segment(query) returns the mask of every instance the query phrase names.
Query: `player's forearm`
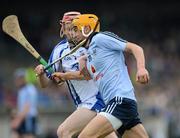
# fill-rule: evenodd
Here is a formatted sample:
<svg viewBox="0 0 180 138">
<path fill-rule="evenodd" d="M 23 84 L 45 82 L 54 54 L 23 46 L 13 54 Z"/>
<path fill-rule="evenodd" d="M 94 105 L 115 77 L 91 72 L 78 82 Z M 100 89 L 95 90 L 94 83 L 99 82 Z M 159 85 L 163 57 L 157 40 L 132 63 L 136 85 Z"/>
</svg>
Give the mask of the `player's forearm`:
<svg viewBox="0 0 180 138">
<path fill-rule="evenodd" d="M 127 51 L 133 54 L 136 60 L 137 64 L 137 69 L 144 68 L 145 68 L 145 59 L 143 49 L 139 46 L 135 44 L 131 43 L 127 43 L 126 51 Z"/>
<path fill-rule="evenodd" d="M 23 111 L 19 113 L 18 114 L 16 119 L 20 122 L 18 123 L 21 123 L 27 115 L 30 109 L 30 105 L 29 104 L 25 104 L 24 107 Z"/>
<path fill-rule="evenodd" d="M 80 71 L 74 71 L 72 72 L 68 72 L 64 73 L 64 76 L 63 74 L 62 79 L 67 80 L 83 80 L 84 78 L 84 77 L 81 73 L 80 75 Z"/>
<path fill-rule="evenodd" d="M 50 82 L 50 79 L 44 74 L 38 76 L 38 81 L 40 85 L 40 87 L 45 88 L 46 86 L 47 88 Z"/>
<path fill-rule="evenodd" d="M 84 76 L 83 77 L 83 79 L 87 80 L 91 80 L 91 77 L 86 66 L 87 59 L 87 55 L 83 56 L 79 59 L 79 65 L 80 75 Z"/>
<path fill-rule="evenodd" d="M 137 64 L 137 69 L 144 68 L 145 68 L 145 59 L 143 49 L 140 47 L 136 47 L 134 51 L 133 52 L 134 57 L 135 56 Z"/>
</svg>

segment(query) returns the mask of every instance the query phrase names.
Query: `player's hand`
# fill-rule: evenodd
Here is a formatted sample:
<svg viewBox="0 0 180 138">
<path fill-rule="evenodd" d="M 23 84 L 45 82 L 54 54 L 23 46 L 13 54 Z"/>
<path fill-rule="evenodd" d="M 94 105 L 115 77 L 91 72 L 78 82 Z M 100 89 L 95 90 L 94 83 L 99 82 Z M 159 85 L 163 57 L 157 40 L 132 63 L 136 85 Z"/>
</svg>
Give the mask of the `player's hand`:
<svg viewBox="0 0 180 138">
<path fill-rule="evenodd" d="M 79 70 L 80 72 L 85 68 L 86 64 L 87 56 L 83 55 L 85 56 L 81 56 L 78 60 L 79 64 Z"/>
<path fill-rule="evenodd" d="M 44 74 L 45 73 L 44 70 L 44 66 L 40 64 L 41 65 L 36 66 L 35 70 L 34 70 L 36 74 L 36 76 L 40 76 Z"/>
<path fill-rule="evenodd" d="M 136 81 L 140 83 L 144 84 L 148 83 L 150 78 L 149 75 L 148 71 L 144 68 L 140 68 L 142 69 L 138 69 L 136 76 Z"/>
<path fill-rule="evenodd" d="M 55 72 L 52 74 L 52 78 L 56 80 L 61 80 L 65 81 L 64 77 L 64 73 L 60 72 Z"/>
<path fill-rule="evenodd" d="M 60 85 L 64 84 L 65 80 L 63 77 L 65 77 L 63 75 L 65 74 L 61 72 L 54 72 L 52 75 L 52 79 L 59 85 Z"/>
<path fill-rule="evenodd" d="M 11 125 L 10 125 L 12 129 L 17 129 L 19 127 L 20 123 L 21 123 L 19 119 L 15 118 L 11 123 Z"/>
<path fill-rule="evenodd" d="M 89 73 L 87 68 L 86 65 L 87 60 L 87 56 L 86 55 L 81 57 L 78 59 L 79 64 L 79 68 L 80 74 L 82 74 L 83 75 L 85 80 L 91 80 L 92 79 L 90 73 Z"/>
</svg>

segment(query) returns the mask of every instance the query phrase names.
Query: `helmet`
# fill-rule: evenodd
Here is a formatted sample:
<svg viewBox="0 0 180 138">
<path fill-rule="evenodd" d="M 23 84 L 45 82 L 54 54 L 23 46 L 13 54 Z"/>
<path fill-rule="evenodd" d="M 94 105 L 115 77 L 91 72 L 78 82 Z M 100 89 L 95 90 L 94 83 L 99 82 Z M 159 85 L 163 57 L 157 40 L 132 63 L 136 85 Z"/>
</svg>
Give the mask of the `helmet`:
<svg viewBox="0 0 180 138">
<path fill-rule="evenodd" d="M 80 12 L 72 11 L 70 12 L 68 12 L 64 13 L 62 20 L 60 20 L 60 23 L 70 22 L 76 17 L 81 14 Z"/>
<path fill-rule="evenodd" d="M 76 17 L 81 14 L 80 12 L 72 11 L 70 12 L 68 12 L 64 13 L 62 20 L 60 20 L 60 23 L 62 26 L 60 30 L 60 37 L 62 38 L 64 35 L 63 29 L 63 25 L 66 23 L 68 23 L 72 22 L 72 20 Z"/>
<path fill-rule="evenodd" d="M 94 31 L 95 32 L 99 32 L 100 30 L 100 24 L 98 20 L 98 17 L 96 15 L 92 14 L 84 14 L 77 16 L 75 19 L 74 18 L 72 23 L 73 25 L 78 27 L 78 29 L 82 31 L 83 34 L 84 32 L 84 26 L 85 26 L 89 25 L 91 29 L 91 31 L 88 35 Z"/>
</svg>

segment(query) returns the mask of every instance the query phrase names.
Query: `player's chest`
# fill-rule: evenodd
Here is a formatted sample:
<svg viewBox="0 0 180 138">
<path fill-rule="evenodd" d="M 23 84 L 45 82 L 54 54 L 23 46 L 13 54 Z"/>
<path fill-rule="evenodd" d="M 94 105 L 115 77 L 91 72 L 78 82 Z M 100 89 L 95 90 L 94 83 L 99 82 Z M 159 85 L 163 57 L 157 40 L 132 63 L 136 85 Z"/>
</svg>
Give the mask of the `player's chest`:
<svg viewBox="0 0 180 138">
<path fill-rule="evenodd" d="M 70 55 L 65 57 L 64 59 L 63 57 L 62 63 L 64 70 L 69 71 L 75 71 L 79 70 L 78 58 L 79 58 L 83 55 L 84 55 L 86 51 L 85 51 L 82 49 L 78 49 L 77 51 Z M 64 51 L 63 55 L 61 56 L 63 56 L 70 52 L 70 50 L 66 50 L 68 51 Z"/>
<path fill-rule="evenodd" d="M 92 47 L 91 49 L 91 46 L 88 50 L 87 56 L 88 54 L 87 59 L 87 64 L 90 64 L 96 66 L 94 67 L 99 67 L 103 64 L 104 60 L 104 55 L 103 50 L 97 47 Z"/>
<path fill-rule="evenodd" d="M 87 57 L 87 67 L 89 71 L 89 72 L 92 76 L 96 76 L 101 70 L 103 67 L 103 63 L 104 65 L 103 60 L 103 54 L 100 49 L 99 49 L 95 47 L 92 48 L 91 46 L 88 50 Z"/>
</svg>

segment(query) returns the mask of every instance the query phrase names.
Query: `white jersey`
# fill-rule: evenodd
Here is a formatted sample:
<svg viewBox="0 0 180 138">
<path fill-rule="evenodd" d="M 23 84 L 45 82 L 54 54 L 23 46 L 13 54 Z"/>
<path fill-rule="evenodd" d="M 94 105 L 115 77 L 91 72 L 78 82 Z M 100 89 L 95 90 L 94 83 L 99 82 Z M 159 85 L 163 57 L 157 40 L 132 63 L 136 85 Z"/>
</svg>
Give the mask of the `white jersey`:
<svg viewBox="0 0 180 138">
<path fill-rule="evenodd" d="M 99 107 L 102 108 L 104 107 L 104 103 L 93 80 L 88 80 L 90 81 L 84 80 L 69 80 L 67 82 L 70 92 L 71 95 L 77 107 L 81 107 L 82 105 L 94 110 L 99 110 Z M 78 71 L 79 69 L 78 58 L 83 55 L 86 54 L 87 50 L 84 48 L 82 47 L 77 50 L 77 51 L 70 55 L 64 58 L 61 62 L 63 64 L 57 63 L 53 66 L 53 67 L 55 71 L 62 71 L 62 70 L 66 72 L 69 71 Z M 65 55 L 70 52 L 70 50 L 69 43 L 65 40 L 63 40 L 55 47 L 50 57 L 49 61 L 50 63 L 56 59 Z M 98 105 L 98 109 L 96 109 L 97 107 Z"/>
</svg>

